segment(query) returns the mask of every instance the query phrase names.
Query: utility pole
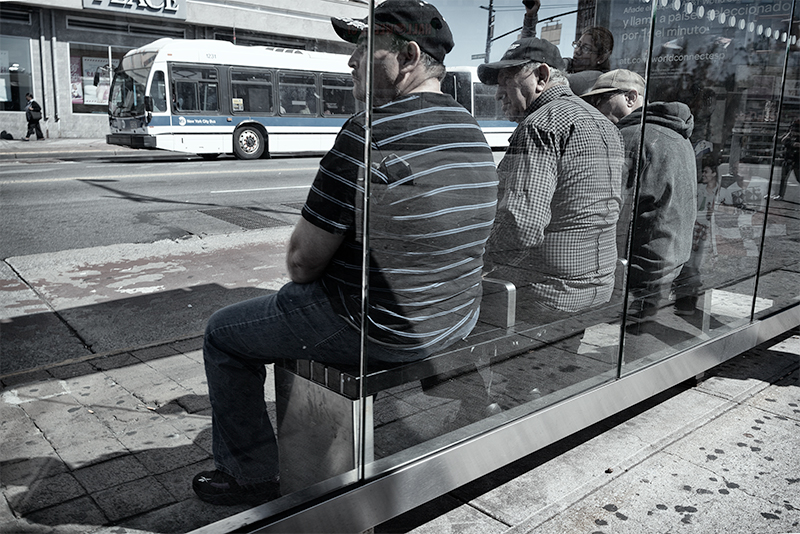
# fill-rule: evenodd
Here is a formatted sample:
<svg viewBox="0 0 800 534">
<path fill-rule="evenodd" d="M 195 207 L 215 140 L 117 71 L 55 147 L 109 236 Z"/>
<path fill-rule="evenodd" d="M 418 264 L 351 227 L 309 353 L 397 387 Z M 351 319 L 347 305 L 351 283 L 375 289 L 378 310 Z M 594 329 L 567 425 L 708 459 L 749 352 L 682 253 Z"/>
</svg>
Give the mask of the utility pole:
<svg viewBox="0 0 800 534">
<path fill-rule="evenodd" d="M 489 4 L 488 8 L 484 6 L 479 6 L 482 8 L 488 10 L 487 35 L 484 59 L 484 63 L 489 63 L 490 61 L 491 44 L 493 40 L 494 28 L 495 17 L 495 13 L 493 7 L 493 0 L 489 0 Z"/>
</svg>

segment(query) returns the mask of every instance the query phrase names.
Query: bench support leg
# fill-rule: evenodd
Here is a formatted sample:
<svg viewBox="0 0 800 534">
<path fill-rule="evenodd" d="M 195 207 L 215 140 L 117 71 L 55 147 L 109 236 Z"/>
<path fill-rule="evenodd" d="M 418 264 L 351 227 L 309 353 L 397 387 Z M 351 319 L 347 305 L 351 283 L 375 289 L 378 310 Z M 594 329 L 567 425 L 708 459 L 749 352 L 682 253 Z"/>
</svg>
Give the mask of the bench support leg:
<svg viewBox="0 0 800 534">
<path fill-rule="evenodd" d="M 282 494 L 287 494 L 353 470 L 356 466 L 358 435 L 361 423 L 361 401 L 350 399 L 308 379 L 303 378 L 283 368 L 275 366 L 275 379 L 280 473 Z M 364 404 L 366 408 L 365 439 L 366 461 L 371 463 L 373 451 L 372 397 L 368 397 Z"/>
</svg>

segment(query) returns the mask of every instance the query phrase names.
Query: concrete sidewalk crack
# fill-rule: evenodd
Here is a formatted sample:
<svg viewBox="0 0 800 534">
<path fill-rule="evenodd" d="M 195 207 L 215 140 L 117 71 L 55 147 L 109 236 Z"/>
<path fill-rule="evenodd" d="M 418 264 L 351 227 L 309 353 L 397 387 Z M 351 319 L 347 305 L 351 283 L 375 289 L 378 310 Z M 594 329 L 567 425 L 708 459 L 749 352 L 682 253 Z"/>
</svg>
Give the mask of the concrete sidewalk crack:
<svg viewBox="0 0 800 534">
<path fill-rule="evenodd" d="M 29 283 L 17 269 L 5 259 L 3 261 L 25 287 L 32 291 L 41 302 L 67 329 L 81 344 L 84 348 L 92 354 L 96 354 L 91 345 L 81 335 L 61 314 L 57 309 L 55 309 L 42 293 Z"/>
</svg>

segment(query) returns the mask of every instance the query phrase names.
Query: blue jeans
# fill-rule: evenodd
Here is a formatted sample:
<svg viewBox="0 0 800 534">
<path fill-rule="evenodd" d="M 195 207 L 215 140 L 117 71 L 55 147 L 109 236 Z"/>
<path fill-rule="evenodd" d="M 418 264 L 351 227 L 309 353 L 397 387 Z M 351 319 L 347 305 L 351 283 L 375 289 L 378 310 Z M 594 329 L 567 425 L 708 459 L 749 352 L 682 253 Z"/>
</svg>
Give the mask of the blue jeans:
<svg viewBox="0 0 800 534">
<path fill-rule="evenodd" d="M 311 359 L 324 363 L 358 365 L 361 345 L 360 334 L 357 329 L 334 312 L 327 296 L 318 283 L 302 284 L 288 283 L 277 293 L 241 302 L 219 310 L 210 318 L 206 328 L 203 351 L 212 411 L 213 452 L 216 468 L 234 477 L 241 483 L 254 483 L 275 480 L 279 473 L 277 444 L 275 434 L 267 413 L 264 397 L 265 365 L 281 359 Z M 367 347 L 370 358 L 388 361 L 409 361 L 426 356 L 412 351 L 398 350 L 371 343 Z"/>
</svg>

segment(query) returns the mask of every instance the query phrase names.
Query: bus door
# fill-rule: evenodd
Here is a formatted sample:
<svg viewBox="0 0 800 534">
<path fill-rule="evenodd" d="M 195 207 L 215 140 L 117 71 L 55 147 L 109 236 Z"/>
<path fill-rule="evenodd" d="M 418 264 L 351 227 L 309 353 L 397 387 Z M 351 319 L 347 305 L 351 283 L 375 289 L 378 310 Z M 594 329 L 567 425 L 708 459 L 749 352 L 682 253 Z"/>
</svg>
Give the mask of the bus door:
<svg viewBox="0 0 800 534">
<path fill-rule="evenodd" d="M 441 91 L 451 96 L 471 113 L 473 113 L 472 98 L 472 94 L 471 74 L 468 72 L 447 72 L 445 77 L 441 84 Z"/>
</svg>

